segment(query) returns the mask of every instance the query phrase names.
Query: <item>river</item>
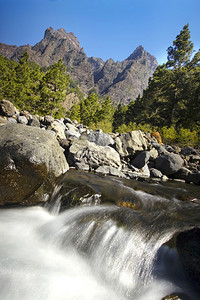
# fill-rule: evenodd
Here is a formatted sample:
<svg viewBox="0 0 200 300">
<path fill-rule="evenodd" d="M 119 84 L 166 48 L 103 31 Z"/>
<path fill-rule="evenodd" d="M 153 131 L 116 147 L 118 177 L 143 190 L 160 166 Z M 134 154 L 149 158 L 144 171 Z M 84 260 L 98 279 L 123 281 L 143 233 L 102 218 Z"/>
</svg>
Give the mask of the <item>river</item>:
<svg viewBox="0 0 200 300">
<path fill-rule="evenodd" d="M 149 183 L 109 177 L 103 177 L 92 174 L 71 170 L 61 177 L 58 181 L 49 203 L 43 206 L 24 208 L 19 207 L 5 208 L 0 209 L 0 299 L 5 300 L 112 300 L 160 300 L 165 296 L 171 293 L 184 293 L 193 300 L 199 300 L 199 295 L 187 278 L 181 265 L 177 251 L 174 245 L 174 238 L 177 233 L 188 230 L 194 227 L 200 227 L 200 210 L 199 187 L 174 181 L 166 183 Z"/>
</svg>

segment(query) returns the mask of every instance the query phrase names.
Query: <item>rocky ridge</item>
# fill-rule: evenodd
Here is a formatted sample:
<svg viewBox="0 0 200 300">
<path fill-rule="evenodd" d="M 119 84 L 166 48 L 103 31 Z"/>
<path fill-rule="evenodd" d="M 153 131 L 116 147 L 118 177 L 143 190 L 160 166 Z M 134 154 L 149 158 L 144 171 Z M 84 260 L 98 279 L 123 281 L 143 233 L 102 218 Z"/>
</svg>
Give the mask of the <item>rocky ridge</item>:
<svg viewBox="0 0 200 300">
<path fill-rule="evenodd" d="M 23 52 L 28 51 L 31 60 L 43 67 L 47 67 L 62 58 L 65 65 L 73 80 L 78 84 L 82 91 L 86 94 L 92 89 L 96 89 L 99 94 L 104 95 L 109 94 L 114 104 L 122 103 L 127 104 L 138 97 L 148 85 L 148 80 L 153 74 L 158 64 L 157 63 L 156 58 L 144 50 L 142 46 L 137 47 L 135 51 L 126 59 L 120 62 L 116 62 L 109 58 L 105 63 L 101 58 L 87 57 L 77 38 L 72 32 L 68 33 L 62 28 L 54 31 L 52 27 L 49 27 L 45 32 L 43 39 L 34 46 L 26 45 L 18 47 L 0 43 L 0 54 L 10 59 L 16 59 L 18 62 Z"/>
</svg>

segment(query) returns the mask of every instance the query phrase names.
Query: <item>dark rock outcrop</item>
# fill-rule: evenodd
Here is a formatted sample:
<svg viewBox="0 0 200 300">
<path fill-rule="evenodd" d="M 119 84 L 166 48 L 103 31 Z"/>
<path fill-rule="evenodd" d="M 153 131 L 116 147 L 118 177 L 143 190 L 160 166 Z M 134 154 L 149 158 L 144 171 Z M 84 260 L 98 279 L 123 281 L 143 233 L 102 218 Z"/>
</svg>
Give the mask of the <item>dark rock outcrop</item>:
<svg viewBox="0 0 200 300">
<path fill-rule="evenodd" d="M 200 291 L 200 228 L 196 228 L 189 231 L 181 233 L 177 236 L 176 242 L 177 248 L 180 258 L 180 259 L 188 277 L 196 286 L 199 290 Z"/>
<path fill-rule="evenodd" d="M 178 155 L 173 153 L 167 153 L 160 156 L 156 159 L 155 164 L 156 169 L 160 170 L 164 175 L 170 175 L 179 171 L 182 166 L 183 166 L 184 162 L 182 158 Z"/>
</svg>

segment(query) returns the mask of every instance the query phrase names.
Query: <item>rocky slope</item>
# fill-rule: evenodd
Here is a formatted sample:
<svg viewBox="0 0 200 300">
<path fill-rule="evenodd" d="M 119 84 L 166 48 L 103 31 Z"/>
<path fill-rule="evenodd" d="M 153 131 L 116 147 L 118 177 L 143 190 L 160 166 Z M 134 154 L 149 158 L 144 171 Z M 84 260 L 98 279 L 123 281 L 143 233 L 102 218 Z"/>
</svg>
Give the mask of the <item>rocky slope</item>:
<svg viewBox="0 0 200 300">
<path fill-rule="evenodd" d="M 156 58 L 146 52 L 142 46 L 140 46 L 126 59 L 120 62 L 114 62 L 111 58 L 105 62 L 100 58 L 87 57 L 77 38 L 72 32 L 68 33 L 62 28 L 54 31 L 51 27 L 45 31 L 44 38 L 34 46 L 26 45 L 18 47 L 0 43 L 0 54 L 11 59 L 19 60 L 22 54 L 26 51 L 29 53 L 31 60 L 32 60 L 43 67 L 46 67 L 58 61 L 58 59 L 62 58 L 65 65 L 73 80 L 77 82 L 82 91 L 86 94 L 92 89 L 96 89 L 99 94 L 104 95 L 109 94 L 113 102 L 117 104 L 122 103 L 126 104 L 135 99 L 141 94 L 148 84 L 149 77 L 152 76 L 157 66 Z"/>
</svg>

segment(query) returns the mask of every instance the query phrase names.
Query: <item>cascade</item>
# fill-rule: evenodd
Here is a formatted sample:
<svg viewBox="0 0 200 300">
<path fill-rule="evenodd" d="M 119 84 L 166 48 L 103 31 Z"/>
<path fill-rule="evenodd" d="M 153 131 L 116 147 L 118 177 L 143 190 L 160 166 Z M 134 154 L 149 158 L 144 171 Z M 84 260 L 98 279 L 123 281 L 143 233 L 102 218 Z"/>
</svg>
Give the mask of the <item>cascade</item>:
<svg viewBox="0 0 200 300">
<path fill-rule="evenodd" d="M 182 195 L 186 195 L 187 191 L 181 186 L 173 188 L 169 186 L 162 186 L 133 183 L 105 178 L 101 178 L 88 174 L 74 173 L 74 177 L 68 173 L 56 187 L 47 207 L 13 208 L 0 210 L 0 298 L 6 300 L 14 299 L 37 300 L 47 299 L 52 300 L 105 300 L 109 299 L 114 300 L 160 300 L 166 295 L 174 292 L 186 294 L 193 300 L 197 300 L 199 297 L 185 276 L 175 248 L 165 245 L 176 233 L 200 226 L 199 214 L 200 210 L 198 203 L 182 200 Z M 65 209 L 60 209 L 72 200 L 75 201 L 77 191 L 81 200 L 82 206 Z M 190 197 L 194 196 L 189 190 Z"/>
</svg>

